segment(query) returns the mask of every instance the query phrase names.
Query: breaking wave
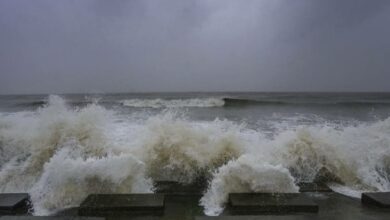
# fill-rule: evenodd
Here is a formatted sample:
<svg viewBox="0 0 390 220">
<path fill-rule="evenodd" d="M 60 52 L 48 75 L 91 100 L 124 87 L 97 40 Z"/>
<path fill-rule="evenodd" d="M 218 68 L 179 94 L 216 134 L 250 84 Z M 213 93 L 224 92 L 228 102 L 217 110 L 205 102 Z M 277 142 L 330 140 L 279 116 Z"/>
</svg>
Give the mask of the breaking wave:
<svg viewBox="0 0 390 220">
<path fill-rule="evenodd" d="M 121 101 L 121 102 L 124 106 L 131 107 L 154 108 L 170 108 L 193 107 L 221 107 L 225 105 L 225 101 L 221 98 L 193 98 L 191 99 L 130 99 Z"/>
<path fill-rule="evenodd" d="M 299 189 L 294 182 L 294 179 L 291 175 L 288 169 L 280 165 L 273 165 L 269 163 L 250 155 L 242 155 L 239 159 L 231 161 L 225 165 L 220 167 L 214 175 L 210 184 L 209 188 L 200 201 L 201 205 L 205 207 L 205 214 L 212 216 L 219 215 L 223 210 L 223 204 L 227 201 L 229 193 L 252 192 L 278 192 L 282 193 L 291 192 L 298 192 Z"/>
<path fill-rule="evenodd" d="M 160 98 L 154 99 L 149 98 L 143 99 L 138 98 L 121 100 L 120 101 L 101 98 L 97 97 L 82 96 L 78 97 L 68 97 L 67 101 L 67 105 L 72 106 L 84 107 L 91 104 L 111 105 L 120 104 L 125 107 L 142 108 L 199 108 L 222 107 L 258 106 L 269 105 L 275 106 L 292 105 L 332 105 L 352 107 L 359 106 L 365 106 L 369 105 L 376 106 L 386 106 L 390 105 L 389 100 L 369 100 L 365 99 L 359 100 L 338 100 L 333 97 L 315 99 L 311 98 L 295 98 L 296 100 L 292 98 L 273 98 L 269 97 L 259 98 L 218 97 L 198 98 L 168 99 L 164 99 Z M 33 100 L 22 100 L 15 103 L 14 107 L 24 108 L 33 107 L 35 108 L 42 107 L 48 104 L 48 99 L 39 99 Z"/>
<path fill-rule="evenodd" d="M 324 98 L 320 99 L 315 99 L 315 100 L 307 98 L 303 98 L 295 100 L 291 98 L 285 98 L 273 99 L 269 98 L 259 99 L 234 98 L 223 98 L 224 103 L 225 101 L 225 106 L 235 106 L 256 105 L 328 105 L 349 106 L 353 107 L 355 106 L 378 105 L 386 105 L 384 106 L 390 105 L 390 102 L 387 100 L 363 100 L 365 99 L 359 100 L 335 100 L 334 97 L 330 97 Z"/>
<path fill-rule="evenodd" d="M 29 192 L 34 206 L 34 214 L 41 215 L 50 214 L 65 208 L 76 206 L 90 193 L 107 193 L 154 192 L 153 183 L 160 180 L 166 180 L 190 183 L 200 178 L 207 178 L 209 184 L 200 202 L 208 215 L 218 215 L 222 211 L 229 192 L 298 192 L 297 182 L 316 180 L 321 170 L 327 170 L 333 178 L 321 178 L 325 182 L 337 182 L 330 186 L 341 192 L 390 191 L 390 119 L 369 123 L 362 123 L 356 126 L 346 126 L 320 123 L 312 126 L 280 126 L 271 137 L 258 130 L 227 120 L 201 121 L 193 121 L 178 113 L 168 110 L 146 119 L 141 119 L 109 110 L 93 103 L 81 108 L 71 108 L 59 96 L 50 96 L 48 104 L 34 112 L 23 112 L 0 114 L 0 192 Z"/>
</svg>

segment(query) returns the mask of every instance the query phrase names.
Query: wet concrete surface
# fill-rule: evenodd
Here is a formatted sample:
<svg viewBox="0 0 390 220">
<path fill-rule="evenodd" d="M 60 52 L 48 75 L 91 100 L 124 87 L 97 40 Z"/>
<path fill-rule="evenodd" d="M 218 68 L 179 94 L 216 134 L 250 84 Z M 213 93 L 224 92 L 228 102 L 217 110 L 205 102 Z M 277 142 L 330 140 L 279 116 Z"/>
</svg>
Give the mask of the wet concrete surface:
<svg viewBox="0 0 390 220">
<path fill-rule="evenodd" d="M 390 208 L 390 192 L 386 192 L 388 193 L 363 193 L 362 196 L 362 203 L 366 205 L 375 206 L 385 208 Z"/>
<path fill-rule="evenodd" d="M 313 219 L 318 219 L 325 220 L 323 219 L 342 220 L 390 220 L 390 210 L 364 206 L 358 198 L 353 198 L 349 197 L 336 193 L 306 193 L 319 207 L 319 211 L 316 215 L 312 215 Z"/>
<path fill-rule="evenodd" d="M 131 216 L 118 218 L 116 217 L 109 217 L 108 220 L 112 220 L 116 219 L 121 220 L 186 220 L 192 220 L 196 219 L 201 220 L 282 220 L 363 220 L 390 220 L 390 209 L 366 206 L 361 203 L 360 199 L 347 197 L 343 195 L 333 192 L 329 193 L 318 192 L 314 193 L 303 193 L 309 198 L 318 205 L 318 213 L 299 213 L 277 214 L 265 214 L 253 216 L 248 213 L 244 215 L 237 215 L 232 211 L 231 207 L 227 206 L 222 214 L 217 217 L 206 217 L 203 212 L 203 207 L 199 206 L 199 199 L 201 198 L 201 194 L 192 194 L 184 195 L 166 194 L 164 215 L 159 217 L 141 217 Z"/>
<path fill-rule="evenodd" d="M 81 205 L 77 213 L 82 216 L 101 216 L 134 215 L 162 215 L 164 211 L 164 194 L 95 194 L 87 197 Z"/>
<path fill-rule="evenodd" d="M 318 212 L 318 205 L 311 200 L 306 194 L 300 193 L 234 193 L 229 195 L 229 208 L 233 214 L 275 214 L 291 213 L 308 212 Z"/>
<path fill-rule="evenodd" d="M 92 217 L 85 217 L 65 216 L 25 216 L 4 216 L 0 218 L 0 220 L 104 220 L 104 218 Z"/>
<path fill-rule="evenodd" d="M 310 220 L 314 219 L 310 216 L 297 216 L 299 215 L 291 216 L 268 216 L 264 215 L 260 216 L 259 215 L 255 216 L 250 216 L 246 215 L 244 216 L 229 216 L 209 217 L 196 217 L 195 220 Z"/>
<path fill-rule="evenodd" d="M 163 212 L 163 216 L 147 215 L 140 215 L 129 213 L 125 215 L 112 213 L 105 218 L 108 220 L 195 220 L 193 219 L 202 220 L 286 220 L 305 220 L 309 219 L 314 220 L 390 220 L 390 208 L 382 208 L 370 205 L 363 204 L 359 198 L 352 198 L 333 192 L 313 192 L 301 193 L 318 205 L 318 213 L 287 213 L 254 215 L 250 213 L 235 213 L 231 206 L 227 205 L 223 213 L 217 217 L 210 217 L 204 216 L 203 207 L 199 206 L 199 200 L 203 194 L 186 193 L 182 192 L 178 194 L 157 194 L 165 196 Z M 67 217 L 74 217 L 70 219 L 76 220 L 80 209 L 76 207 L 58 212 L 56 216 Z M 29 218 L 11 218 L 3 220 L 29 220 Z M 42 220 L 46 219 L 49 220 L 49 218 L 42 218 Z M 69 220 L 67 219 L 59 219 L 62 220 Z"/>
</svg>

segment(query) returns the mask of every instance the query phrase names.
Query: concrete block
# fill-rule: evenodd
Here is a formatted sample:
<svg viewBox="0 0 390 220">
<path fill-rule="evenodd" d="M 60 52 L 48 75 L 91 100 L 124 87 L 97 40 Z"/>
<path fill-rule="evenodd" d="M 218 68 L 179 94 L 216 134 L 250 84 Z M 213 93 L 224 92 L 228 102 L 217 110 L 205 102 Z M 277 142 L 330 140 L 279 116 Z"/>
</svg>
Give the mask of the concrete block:
<svg viewBox="0 0 390 220">
<path fill-rule="evenodd" d="M 68 217 L 63 216 L 57 217 L 59 216 L 4 216 L 0 218 L 0 220 L 105 220 L 105 218 L 99 217 L 84 217 L 66 216 Z"/>
<path fill-rule="evenodd" d="M 29 203 L 30 205 L 29 199 L 29 195 L 26 193 L 2 193 L 4 194 L 0 194 L 0 215 L 6 215 L 23 214 L 27 213 L 29 208 L 30 208 Z"/>
<path fill-rule="evenodd" d="M 176 219 L 162 217 L 150 216 L 130 216 L 132 217 L 126 216 L 113 216 L 109 217 L 106 217 L 106 220 L 174 220 Z M 182 220 L 186 220 L 184 219 L 179 219 Z"/>
<path fill-rule="evenodd" d="M 309 197 L 303 194 L 297 193 L 234 193 L 229 195 L 229 203 L 232 213 L 246 215 L 266 213 L 277 213 L 284 214 L 282 213 L 301 212 L 318 212 L 318 205 L 313 202 Z"/>
<path fill-rule="evenodd" d="M 160 194 L 93 194 L 88 196 L 80 206 L 79 209 L 79 215 L 84 216 L 112 216 L 135 215 L 162 215 L 164 211 L 164 195 Z"/>
<path fill-rule="evenodd" d="M 222 216 L 212 217 L 208 216 L 196 217 L 195 220 L 316 220 L 317 218 L 313 216 L 302 216 L 298 215 L 286 216 L 273 216 L 269 215 L 255 216 L 250 216 L 247 215 L 243 216 Z"/>
<path fill-rule="evenodd" d="M 390 208 L 390 192 L 377 192 L 375 193 L 363 193 L 362 196 L 361 200 L 363 204 L 375 206 L 383 208 Z"/>
</svg>

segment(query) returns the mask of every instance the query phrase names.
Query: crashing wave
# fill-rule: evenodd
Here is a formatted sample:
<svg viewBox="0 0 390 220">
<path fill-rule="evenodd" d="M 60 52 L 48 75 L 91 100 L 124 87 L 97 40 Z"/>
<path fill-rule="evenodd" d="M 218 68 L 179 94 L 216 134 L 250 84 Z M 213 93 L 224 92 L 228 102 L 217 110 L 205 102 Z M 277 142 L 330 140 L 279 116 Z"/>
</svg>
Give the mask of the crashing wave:
<svg viewBox="0 0 390 220">
<path fill-rule="evenodd" d="M 151 179 L 145 177 L 145 167 L 143 163 L 130 155 L 120 155 L 116 156 L 112 155 L 100 158 L 89 158 L 85 160 L 79 157 L 73 158 L 69 158 L 69 154 L 75 153 L 66 150 L 62 150 L 52 157 L 49 162 L 45 164 L 43 172 L 39 179 L 30 190 L 30 196 L 36 210 L 34 214 L 45 215 L 66 208 L 77 206 L 90 194 L 95 193 L 148 193 L 152 192 L 153 186 Z"/>
<path fill-rule="evenodd" d="M 63 99 L 57 96 L 51 96 L 47 105 L 33 112 L 19 112 L 0 115 L 0 192 L 30 192 L 33 201 L 35 214 L 43 214 L 52 213 L 67 207 L 77 206 L 88 193 L 105 193 L 152 192 L 154 181 L 166 180 L 190 183 L 201 177 L 207 177 L 210 183 L 201 201 L 207 214 L 213 215 L 220 214 L 229 192 L 292 192 L 297 191 L 296 183 L 302 181 L 313 181 L 320 169 L 325 168 L 333 175 L 339 177 L 338 185 L 329 185 L 340 192 L 361 192 L 365 190 L 376 191 L 390 191 L 390 119 L 370 123 L 362 123 L 357 126 L 345 126 L 320 123 L 312 126 L 274 126 L 281 128 L 270 137 L 255 129 L 228 120 L 194 121 L 168 111 L 143 119 L 122 116 L 116 112 L 108 110 L 96 104 L 91 104 L 81 108 L 70 108 Z"/>
<path fill-rule="evenodd" d="M 147 130 L 143 139 L 141 136 L 142 144 L 139 145 L 141 154 L 138 154 L 146 164 L 150 176 L 156 180 L 164 180 L 177 181 L 183 183 L 190 183 L 203 175 L 206 175 L 228 161 L 237 157 L 242 154 L 244 147 L 240 135 L 239 126 L 233 124 L 227 121 L 215 120 L 211 126 L 207 123 L 195 123 L 177 117 L 175 114 L 168 113 L 160 116 L 150 118 L 146 123 Z"/>
<path fill-rule="evenodd" d="M 146 184 L 148 181 L 143 172 L 144 164 L 130 155 L 125 156 L 112 152 L 115 148 L 106 135 L 105 129 L 109 128 L 111 113 L 100 106 L 91 105 L 79 110 L 69 109 L 62 98 L 55 96 L 50 96 L 48 105 L 34 113 L 26 114 L 25 113 L 6 116 L 0 119 L 0 141 L 1 145 L 0 168 L 0 192 L 29 192 L 33 201 L 35 214 L 49 214 L 63 208 L 79 205 L 80 201 L 89 193 L 95 193 L 111 191 L 119 192 L 125 190 L 133 192 L 140 192 L 151 191 L 151 184 Z"/>
<path fill-rule="evenodd" d="M 299 188 L 295 184 L 293 178 L 288 170 L 280 165 L 273 165 L 263 160 L 252 155 L 244 155 L 236 160 L 231 161 L 225 165 L 220 167 L 214 175 L 207 191 L 202 198 L 200 202 L 205 209 L 205 214 L 213 216 L 219 215 L 223 210 L 223 206 L 227 201 L 229 193 L 256 192 L 270 192 L 272 193 L 277 192 L 281 193 L 294 192 L 298 192 Z"/>
</svg>

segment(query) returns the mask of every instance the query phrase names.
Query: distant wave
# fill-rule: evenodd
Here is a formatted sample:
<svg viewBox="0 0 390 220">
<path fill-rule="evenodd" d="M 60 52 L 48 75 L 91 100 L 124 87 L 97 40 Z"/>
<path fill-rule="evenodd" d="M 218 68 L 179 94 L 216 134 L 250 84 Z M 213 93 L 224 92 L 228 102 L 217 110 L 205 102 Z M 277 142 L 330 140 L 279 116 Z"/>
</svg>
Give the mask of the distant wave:
<svg viewBox="0 0 390 220">
<path fill-rule="evenodd" d="M 329 105 L 352 106 L 375 105 L 390 105 L 390 100 L 335 100 L 331 98 L 327 99 L 323 98 L 324 99 L 311 100 L 303 98 L 303 99 L 286 98 L 276 99 L 266 98 L 262 99 L 260 98 L 256 99 L 228 97 L 210 97 L 208 98 L 192 98 L 170 99 L 156 98 L 158 99 L 143 99 L 141 98 L 127 99 L 119 101 L 122 106 L 138 108 L 173 108 L 196 107 L 202 108 L 213 107 L 235 107 L 255 105 Z M 114 100 L 87 100 L 68 100 L 67 104 L 71 106 L 83 106 L 94 103 L 105 104 L 117 104 L 118 102 Z M 16 103 L 15 106 L 22 107 L 43 107 L 48 104 L 48 100 L 35 100 L 31 101 L 28 101 Z"/>
<path fill-rule="evenodd" d="M 110 101 L 92 100 L 67 100 L 67 105 L 72 106 L 85 106 L 91 104 L 115 104 L 115 102 L 114 101 Z M 28 101 L 17 103 L 14 105 L 17 107 L 44 107 L 50 103 L 46 100 L 39 100 L 37 101 Z"/>
<path fill-rule="evenodd" d="M 16 106 L 23 107 L 40 107 L 45 105 L 48 103 L 45 101 L 42 100 L 38 101 L 33 101 L 20 103 L 16 104 Z"/>
<path fill-rule="evenodd" d="M 224 102 L 225 102 L 225 106 L 236 106 L 249 105 L 253 105 L 270 104 L 288 104 L 287 102 L 272 100 L 258 100 L 250 99 L 232 98 L 223 98 Z"/>
<path fill-rule="evenodd" d="M 124 106 L 131 107 L 157 108 L 161 108 L 168 107 L 172 108 L 176 107 L 221 107 L 225 105 L 225 103 L 224 99 L 220 98 L 192 98 L 188 99 L 132 99 L 122 100 L 121 102 Z"/>
<path fill-rule="evenodd" d="M 331 99 L 327 100 L 307 100 L 301 99 L 303 100 L 298 100 L 290 99 L 286 98 L 278 100 L 266 99 L 263 100 L 235 98 L 223 98 L 225 105 L 223 106 L 232 106 L 255 105 L 309 105 L 307 104 L 314 105 L 343 105 L 347 106 L 368 105 L 390 105 L 390 101 L 386 100 L 380 101 L 382 100 L 358 100 L 348 101 L 344 100 L 336 101 Z"/>
</svg>

